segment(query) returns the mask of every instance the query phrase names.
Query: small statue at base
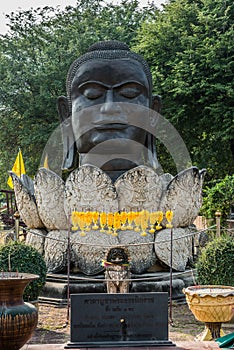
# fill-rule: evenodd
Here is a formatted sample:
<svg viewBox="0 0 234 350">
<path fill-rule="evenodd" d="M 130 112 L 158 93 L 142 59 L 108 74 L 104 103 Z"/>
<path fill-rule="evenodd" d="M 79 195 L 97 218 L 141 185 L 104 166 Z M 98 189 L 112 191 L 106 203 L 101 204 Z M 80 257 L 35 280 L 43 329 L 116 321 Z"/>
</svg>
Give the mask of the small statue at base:
<svg viewBox="0 0 234 350">
<path fill-rule="evenodd" d="M 129 268 L 129 260 L 128 255 L 125 249 L 121 248 L 112 248 L 107 255 L 107 260 L 103 261 L 103 265 L 105 268 L 105 276 L 107 289 L 107 293 L 129 293 L 129 287 L 131 275 Z"/>
</svg>

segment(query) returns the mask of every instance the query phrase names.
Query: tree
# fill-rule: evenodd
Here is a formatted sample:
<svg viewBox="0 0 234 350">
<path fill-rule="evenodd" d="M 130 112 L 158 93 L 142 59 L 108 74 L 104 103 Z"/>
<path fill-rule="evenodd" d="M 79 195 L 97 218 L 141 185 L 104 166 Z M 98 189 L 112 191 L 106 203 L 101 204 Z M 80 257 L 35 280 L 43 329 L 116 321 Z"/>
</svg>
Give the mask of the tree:
<svg viewBox="0 0 234 350">
<path fill-rule="evenodd" d="M 110 4 L 106 5 L 100 0 L 78 0 L 76 7 L 67 6 L 65 10 L 57 8 L 47 7 L 40 9 L 19 12 L 8 16 L 9 22 L 9 32 L 5 35 L 0 37 L 0 119 L 1 166 L 0 183 L 4 188 L 7 180 L 7 171 L 11 169 L 19 147 L 21 147 L 25 162 L 27 174 L 33 176 L 37 170 L 44 147 L 51 133 L 59 124 L 56 108 L 56 101 L 58 96 L 66 94 L 65 82 L 68 69 L 71 63 L 93 43 L 100 40 L 117 39 L 130 44 L 140 24 L 153 10 L 153 5 L 143 9 L 139 8 L 137 0 L 124 0 L 118 5 Z"/>
<path fill-rule="evenodd" d="M 234 33 L 233 29 L 234 5 L 232 0 L 174 0 L 165 6 L 163 11 L 156 14 L 154 20 L 144 22 L 138 32 L 136 40 L 135 49 L 145 56 L 146 60 L 150 63 L 153 74 L 155 91 L 162 96 L 163 104 L 163 115 L 168 118 L 181 134 L 189 150 L 194 164 L 208 169 L 209 177 L 223 177 L 227 174 L 232 174 L 234 170 L 234 143 L 233 94 L 233 47 Z M 165 163 L 165 159 L 160 160 Z"/>
<path fill-rule="evenodd" d="M 209 187 L 207 186 L 204 190 L 204 197 L 202 209 L 201 214 L 210 219 L 215 219 L 215 211 L 221 211 L 221 216 L 222 224 L 226 224 L 226 220 L 230 217 L 231 211 L 234 206 L 234 175 L 226 175 L 224 179 L 220 179 L 209 183 Z"/>
</svg>

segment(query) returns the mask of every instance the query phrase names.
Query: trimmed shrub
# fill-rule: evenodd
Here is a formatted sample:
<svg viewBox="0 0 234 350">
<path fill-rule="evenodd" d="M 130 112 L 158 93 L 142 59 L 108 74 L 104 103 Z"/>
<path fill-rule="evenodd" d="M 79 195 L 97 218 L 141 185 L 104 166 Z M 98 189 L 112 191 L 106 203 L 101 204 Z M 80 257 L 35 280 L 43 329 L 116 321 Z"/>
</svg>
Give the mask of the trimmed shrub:
<svg viewBox="0 0 234 350">
<path fill-rule="evenodd" d="M 0 271 L 9 271 L 9 261 L 10 259 L 11 271 L 16 271 L 20 272 L 25 273 L 35 274 L 40 276 L 38 279 L 31 282 L 29 284 L 25 289 L 23 297 L 26 302 L 29 301 L 37 300 L 40 292 L 45 284 L 46 276 L 47 271 L 45 262 L 42 256 L 35 248 L 18 241 L 12 241 L 7 244 L 0 246 Z"/>
<path fill-rule="evenodd" d="M 225 285 L 234 286 L 234 241 L 232 237 L 226 236 L 221 236 L 208 243 L 201 251 L 201 253 L 196 264 L 197 274 L 198 283 L 205 285 Z"/>
</svg>

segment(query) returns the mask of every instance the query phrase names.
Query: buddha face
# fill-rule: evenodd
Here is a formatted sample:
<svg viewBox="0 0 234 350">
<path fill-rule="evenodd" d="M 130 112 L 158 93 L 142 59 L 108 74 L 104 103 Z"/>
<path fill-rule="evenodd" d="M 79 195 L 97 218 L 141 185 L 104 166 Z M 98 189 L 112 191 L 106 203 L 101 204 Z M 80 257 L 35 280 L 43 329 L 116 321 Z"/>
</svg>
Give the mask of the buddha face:
<svg viewBox="0 0 234 350">
<path fill-rule="evenodd" d="M 134 121 L 130 120 L 124 103 L 150 107 L 149 83 L 140 63 L 134 60 L 128 59 L 102 60 L 94 59 L 86 62 L 79 67 L 72 82 L 71 89 L 72 115 L 72 127 L 76 142 L 77 149 L 80 154 L 88 153 L 92 148 L 108 140 L 113 140 L 113 148 L 117 147 L 116 153 L 120 152 L 121 147 L 127 149 L 124 140 L 132 140 L 144 145 L 146 137 L 146 132 L 138 127 L 134 126 Z M 112 147 L 110 142 L 108 148 Z M 114 148 L 111 152 L 115 152 Z"/>
</svg>

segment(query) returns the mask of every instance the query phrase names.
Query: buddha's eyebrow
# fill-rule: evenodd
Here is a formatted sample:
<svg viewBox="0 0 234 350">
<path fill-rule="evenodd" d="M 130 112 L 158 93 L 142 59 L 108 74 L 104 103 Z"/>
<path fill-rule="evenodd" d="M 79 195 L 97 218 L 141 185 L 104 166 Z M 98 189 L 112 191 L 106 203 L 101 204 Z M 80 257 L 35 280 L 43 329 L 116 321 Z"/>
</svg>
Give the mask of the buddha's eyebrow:
<svg viewBox="0 0 234 350">
<path fill-rule="evenodd" d="M 146 88 L 146 86 L 138 81 L 133 80 L 129 80 L 123 81 L 120 83 L 114 85 L 104 84 L 103 82 L 92 80 L 90 80 L 80 84 L 78 87 L 79 88 L 85 87 L 87 85 L 95 84 L 100 86 L 106 89 L 113 89 L 121 87 L 128 84 L 134 84 L 140 86 L 144 88 Z"/>
</svg>

